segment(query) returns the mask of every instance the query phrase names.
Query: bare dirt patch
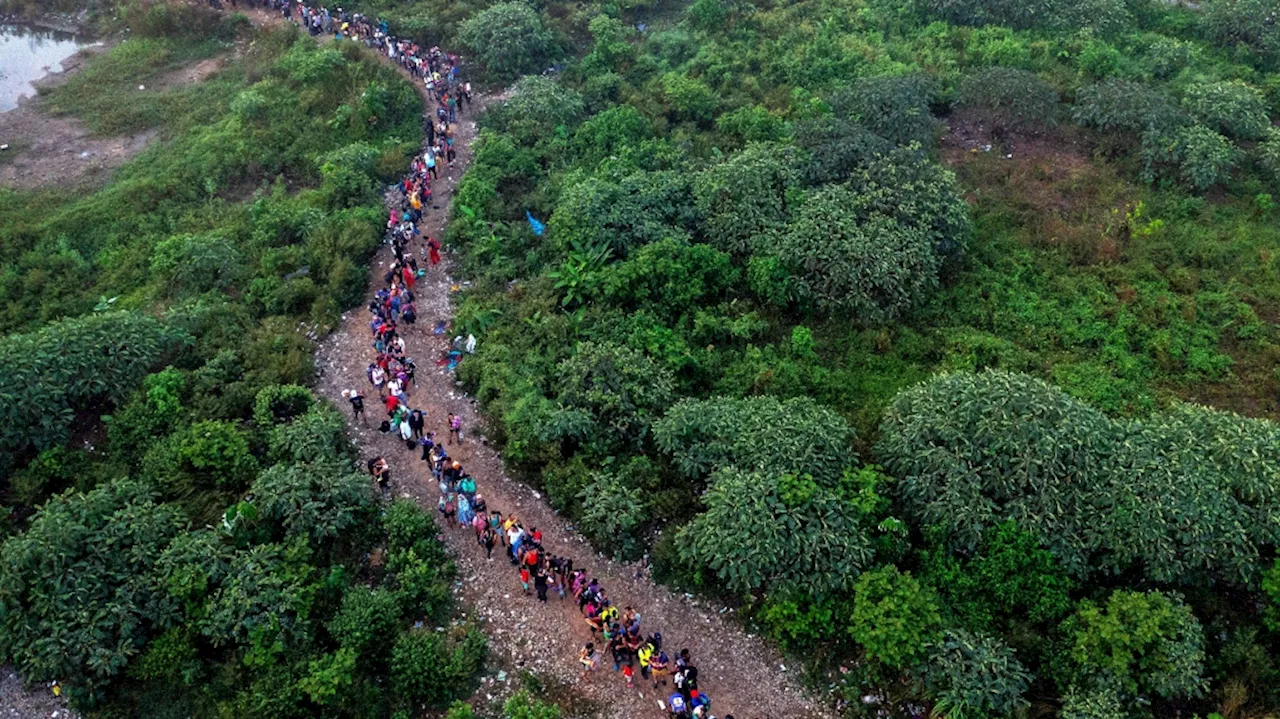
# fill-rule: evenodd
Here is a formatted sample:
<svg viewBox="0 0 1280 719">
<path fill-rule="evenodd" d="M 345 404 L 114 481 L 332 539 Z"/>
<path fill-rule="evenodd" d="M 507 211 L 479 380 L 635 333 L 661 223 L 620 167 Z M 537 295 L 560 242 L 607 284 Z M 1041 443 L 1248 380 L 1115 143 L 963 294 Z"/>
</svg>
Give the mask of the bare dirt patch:
<svg viewBox="0 0 1280 719">
<path fill-rule="evenodd" d="M 152 129 L 126 136 L 110 137 L 93 136 L 83 122 L 71 116 L 56 116 L 44 110 L 41 98 L 36 97 L 21 101 L 18 108 L 0 114 L 0 144 L 9 144 L 9 149 L 0 152 L 0 185 L 21 189 L 32 189 L 56 185 L 75 186 L 104 181 L 112 170 L 140 152 L 159 136 L 159 131 Z M 148 87 L 157 91 L 198 83 L 222 68 L 227 58 L 223 56 L 208 59 L 170 71 Z M 37 85 L 41 88 L 52 88 L 63 83 L 94 56 L 109 49 L 109 44 L 87 47 L 63 63 L 64 72 L 47 75 Z"/>
<path fill-rule="evenodd" d="M 31 687 L 26 687 L 17 672 L 10 666 L 0 666 L 0 719 L 76 719 L 77 715 L 66 707 L 63 700 L 54 696 L 50 688 L 42 685 Z"/>
<path fill-rule="evenodd" d="M 941 142 L 941 160 L 958 174 L 971 202 L 997 207 L 1031 244 L 1066 249 L 1078 263 L 1118 260 L 1128 236 L 1125 219 L 1136 195 L 1129 183 L 1118 176 L 1114 169 L 1093 159 L 1093 143 L 1081 130 L 1064 126 L 1018 129 L 1003 128 L 990 114 L 968 109 L 955 112 L 948 120 L 948 129 Z"/>
</svg>

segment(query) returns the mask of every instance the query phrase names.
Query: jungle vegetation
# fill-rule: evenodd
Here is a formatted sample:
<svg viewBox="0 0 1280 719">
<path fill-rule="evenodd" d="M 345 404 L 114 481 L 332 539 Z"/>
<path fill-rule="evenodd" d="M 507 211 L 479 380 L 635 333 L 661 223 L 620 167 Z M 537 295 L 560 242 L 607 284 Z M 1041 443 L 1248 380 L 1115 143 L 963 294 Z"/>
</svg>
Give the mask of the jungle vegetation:
<svg viewBox="0 0 1280 719">
<path fill-rule="evenodd" d="M 487 641 L 452 601 L 453 567 L 428 515 L 414 503 L 380 501 L 344 432 L 343 416 L 305 387 L 314 381 L 313 340 L 362 296 L 367 262 L 385 221 L 380 188 L 400 174 L 420 141 L 420 101 L 412 86 L 360 48 L 321 45 L 293 29 L 255 30 L 243 18 L 178 4 L 148 3 L 113 8 L 131 22 L 131 35 L 43 99 L 50 111 L 80 116 L 93 131 L 108 135 L 155 129 L 160 138 L 101 185 L 0 193 L 0 478 L 0 661 L 13 664 L 30 683 L 58 681 L 75 708 L 92 717 L 412 717 L 470 695 Z M 201 83 L 131 93 L 192 60 L 222 55 L 226 66 Z"/>
<path fill-rule="evenodd" d="M 1209 0 L 1187 9 L 1147 0 L 915 0 L 695 0 L 690 3 L 494 3 L 358 0 L 353 5 L 430 44 L 456 45 L 510 97 L 483 116 L 473 164 L 457 190 L 450 233 L 469 279 L 456 323 L 481 341 L 460 368 L 507 460 L 610 554 L 649 559 L 664 582 L 721 597 L 846 698 L 852 716 L 920 704 L 950 719 L 1056 714 L 1071 719 L 1272 716 L 1280 705 L 1280 566 L 1276 561 L 1280 458 L 1276 193 L 1280 188 L 1280 34 L 1273 0 Z M 143 571 L 94 574 L 131 603 L 100 628 L 132 639 L 122 652 L 81 656 L 76 677 L 103 707 L 136 707 L 139 696 L 175 681 L 148 677 L 143 666 L 193 666 L 218 681 L 186 684 L 191 707 L 259 700 L 245 667 L 277 650 L 290 659 L 291 710 L 346 715 L 365 678 L 343 670 L 359 648 L 388 645 L 341 634 L 343 596 L 402 591 L 396 564 L 356 580 L 358 548 L 405 546 L 389 509 L 374 540 L 339 530 L 345 550 L 316 557 L 317 536 L 368 510 L 334 505 L 335 515 L 300 521 L 291 505 L 244 501 L 246 488 L 277 489 L 299 479 L 298 457 L 343 455 L 337 438 L 318 451 L 286 429 L 303 418 L 321 428 L 327 411 L 285 386 L 307 383 L 309 346 L 297 322 L 322 328 L 357 297 L 360 264 L 376 240 L 374 180 L 393 175 L 416 140 L 410 92 L 358 59 L 271 33 L 256 52 L 203 86 L 210 99 L 152 121 L 121 112 L 116 123 L 161 122 L 179 163 L 157 149 L 91 195 L 0 195 L 6 265 L 28 263 L 2 281 L 12 376 L 42 378 L 27 363 L 57 335 L 94 337 L 103 312 L 124 310 L 147 355 L 109 364 L 110 382 L 63 382 L 37 390 L 81 414 L 110 414 L 106 460 L 67 446 L 71 417 L 22 410 L 0 446 L 12 468 L 6 565 L 38 566 L 30 547 L 55 541 L 75 558 L 89 535 L 160 550 Z M 182 581 L 180 556 L 198 550 L 235 567 L 268 556 L 276 598 L 298 583 L 314 589 L 313 621 L 257 630 L 227 619 L 246 572 Z M 479 643 L 460 626 L 435 649 L 402 622 L 389 663 L 449 650 L 464 674 Z M 42 571 L 0 573 L 0 602 L 49 602 Z M 187 193 L 154 211 L 125 202 L 169 175 Z M 0 645 L 27 672 L 49 671 L 32 640 Z M 325 108 L 303 142 L 294 106 Z M 50 303 L 29 278 L 59 283 L 67 294 Z M 52 622 L 62 638 L 92 628 L 80 620 Z M 229 534 L 186 529 L 211 521 L 233 524 Z M 346 496 L 337 464 L 324 495 Z M 526 211 L 548 224 L 545 236 L 531 233 Z M 188 272 L 201 261 L 241 273 Z M 424 690 L 420 702 L 442 705 L 452 697 Z M 356 98 L 384 98 L 375 113 Z"/>
<path fill-rule="evenodd" d="M 815 684 L 845 693 L 852 716 L 920 703 L 951 719 L 1052 713 L 1070 717 L 1265 716 L 1276 711 L 1280 450 L 1275 199 L 1280 57 L 1274 3 L 1212 0 L 1191 10 L 1143 0 L 1066 3 L 697 0 L 688 4 L 542 5 L 538 23 L 504 3 L 476 12 L 520 16 L 525 40 L 501 58 L 491 57 L 467 18 L 422 32 L 455 32 L 496 82 L 509 83 L 520 58 L 509 98 L 483 116 L 475 161 L 459 187 L 450 234 L 471 280 L 457 322 L 481 341 L 459 372 L 484 407 L 506 458 L 610 554 L 649 561 L 666 582 L 719 596 L 808 665 Z M 430 4 L 367 3 L 393 19 L 428 15 Z M 526 211 L 547 224 L 545 236 L 532 233 Z"/>
</svg>

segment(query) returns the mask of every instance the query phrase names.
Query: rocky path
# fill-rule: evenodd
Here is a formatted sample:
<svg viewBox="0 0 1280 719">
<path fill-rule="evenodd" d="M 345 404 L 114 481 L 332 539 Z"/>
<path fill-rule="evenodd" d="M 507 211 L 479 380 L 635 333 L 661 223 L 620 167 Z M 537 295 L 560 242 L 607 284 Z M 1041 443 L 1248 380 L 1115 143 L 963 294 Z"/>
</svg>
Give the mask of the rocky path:
<svg viewBox="0 0 1280 719">
<path fill-rule="evenodd" d="M 470 429 L 481 426 L 475 402 L 463 392 L 450 372 L 435 363 L 447 350 L 453 334 L 433 335 L 432 328 L 441 320 L 451 320 L 457 280 L 451 276 L 452 258 L 446 251 L 444 261 L 417 284 L 419 321 L 402 329 L 410 354 L 418 361 L 418 386 L 411 391 L 411 405 L 426 411 L 429 429 L 446 438 L 446 419 L 451 412 L 463 416 L 466 442 L 447 447 L 475 478 L 489 508 L 516 514 L 527 527 L 541 528 L 548 551 L 569 557 L 598 577 L 616 606 L 634 606 L 641 614 L 645 632 L 661 631 L 668 653 L 688 647 L 699 670 L 699 682 L 719 717 L 732 712 L 738 719 L 793 719 L 828 716 L 827 711 L 807 698 L 790 671 L 766 642 L 741 630 L 722 609 L 656 585 L 634 566 L 606 561 L 532 489 L 507 477 L 499 454 Z M 523 594 L 516 569 L 498 552 L 487 562 L 470 529 L 446 529 L 441 521 L 442 535 L 458 562 L 461 599 L 485 625 L 495 657 L 506 667 L 527 669 L 565 685 L 591 706 L 592 716 L 634 719 L 666 716 L 657 701 L 672 690 L 669 684 L 658 691 L 642 681 L 632 690 L 606 660 L 596 674 L 582 680 L 578 652 L 591 635 L 573 601 L 552 597 L 545 605 Z M 366 457 L 383 455 L 392 469 L 394 495 L 414 499 L 440 520 L 434 509 L 439 494 L 427 465 L 400 440 L 376 431 L 382 414 L 363 372 L 372 356 L 366 313 L 358 307 L 345 314 L 340 328 L 322 341 L 318 350 L 319 391 L 347 415 L 350 434 Z M 471 158 L 471 144 L 476 135 L 475 116 L 493 97 L 477 95 L 476 105 L 460 115 L 457 132 L 458 159 L 443 171 L 434 188 L 434 204 L 420 226 L 424 237 L 442 237 L 454 189 Z M 341 391 L 356 388 L 367 395 L 368 425 L 353 421 Z M 367 296 L 372 297 L 393 257 L 389 246 L 383 245 L 372 262 Z"/>
</svg>

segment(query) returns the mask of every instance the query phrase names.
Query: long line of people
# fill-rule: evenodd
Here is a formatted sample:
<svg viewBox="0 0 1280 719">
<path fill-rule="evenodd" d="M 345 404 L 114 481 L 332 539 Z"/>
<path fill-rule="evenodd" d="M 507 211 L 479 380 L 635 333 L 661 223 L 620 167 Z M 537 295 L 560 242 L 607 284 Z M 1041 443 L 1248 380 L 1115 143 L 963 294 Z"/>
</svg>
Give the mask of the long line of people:
<svg viewBox="0 0 1280 719">
<path fill-rule="evenodd" d="M 443 442 L 427 428 L 427 413 L 413 406 L 411 396 L 416 385 L 416 368 L 399 327 L 416 324 L 418 317 L 414 288 L 418 280 L 441 262 L 439 241 L 422 235 L 418 225 L 432 206 L 432 182 L 438 180 L 440 162 L 450 165 L 456 160 L 454 128 L 459 113 L 473 101 L 470 83 L 459 81 L 459 57 L 392 36 L 385 21 L 372 21 L 358 13 L 307 5 L 297 0 L 227 0 L 234 8 L 240 3 L 280 13 L 315 35 L 331 34 L 337 39 L 353 39 L 381 52 L 421 82 L 435 110 L 423 122 L 427 140 L 422 155 L 414 158 L 389 207 L 386 237 L 395 259 L 383 278 L 384 285 L 369 302 L 372 359 L 365 372 L 387 415 L 379 427 L 382 432 L 398 434 L 408 450 L 421 450 L 420 460 L 427 463 L 441 493 L 437 505 L 446 526 L 472 532 L 490 562 L 498 544 L 518 575 L 524 594 L 546 604 L 550 594 L 576 603 L 593 638 L 578 652 L 584 679 L 598 669 L 601 654 L 606 651 L 615 672 L 620 672 L 628 687 L 637 687 L 637 667 L 641 681 L 664 691 L 670 679 L 673 692 L 658 704 L 674 719 L 710 719 L 710 699 L 698 689 L 698 670 L 686 648 L 669 657 L 660 632 L 643 633 L 640 613 L 629 605 L 618 610 L 599 581 L 569 558 L 544 549 L 542 532 L 535 527 L 526 528 L 517 516 L 489 507 L 475 480 L 456 459 L 450 457 L 446 445 L 464 442 L 462 417 L 450 413 L 444 425 L 448 436 Z M 368 461 L 369 472 L 384 495 L 390 492 L 391 470 L 387 459 L 378 456 Z M 353 389 L 343 391 L 357 420 L 367 424 L 364 395 Z M 439 362 L 454 367 L 457 348 Z M 410 248 L 421 241 L 422 266 Z M 446 323 L 440 322 L 433 331 L 440 335 Z"/>
</svg>

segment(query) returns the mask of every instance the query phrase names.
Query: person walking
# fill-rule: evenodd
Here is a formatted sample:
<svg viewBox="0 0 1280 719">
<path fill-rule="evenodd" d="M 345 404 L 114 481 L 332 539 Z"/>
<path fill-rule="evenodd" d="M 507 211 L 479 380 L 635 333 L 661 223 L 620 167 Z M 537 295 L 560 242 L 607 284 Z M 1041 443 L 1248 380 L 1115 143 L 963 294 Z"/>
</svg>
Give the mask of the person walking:
<svg viewBox="0 0 1280 719">
<path fill-rule="evenodd" d="M 353 389 L 342 391 L 343 396 L 347 398 L 352 407 L 353 419 L 360 419 L 362 426 L 367 426 L 367 420 L 364 411 L 364 407 L 363 396 Z"/>
</svg>

